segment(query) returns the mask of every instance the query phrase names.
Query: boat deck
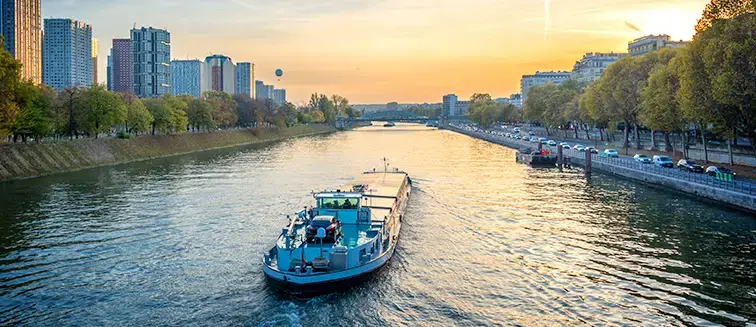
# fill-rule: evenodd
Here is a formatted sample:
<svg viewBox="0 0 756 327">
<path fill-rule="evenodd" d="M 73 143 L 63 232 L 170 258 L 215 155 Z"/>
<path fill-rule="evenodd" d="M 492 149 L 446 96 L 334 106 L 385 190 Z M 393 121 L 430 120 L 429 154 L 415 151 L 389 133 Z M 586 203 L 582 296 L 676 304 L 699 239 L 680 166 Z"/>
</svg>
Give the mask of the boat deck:
<svg viewBox="0 0 756 327">
<path fill-rule="evenodd" d="M 371 208 L 373 222 L 382 221 L 391 214 L 391 210 L 395 206 L 397 198 L 406 178 L 406 174 L 398 173 L 370 172 L 358 176 L 344 188 L 351 189 L 353 185 L 361 184 L 368 185 L 369 189 L 365 191 L 362 201 L 361 206 Z"/>
</svg>

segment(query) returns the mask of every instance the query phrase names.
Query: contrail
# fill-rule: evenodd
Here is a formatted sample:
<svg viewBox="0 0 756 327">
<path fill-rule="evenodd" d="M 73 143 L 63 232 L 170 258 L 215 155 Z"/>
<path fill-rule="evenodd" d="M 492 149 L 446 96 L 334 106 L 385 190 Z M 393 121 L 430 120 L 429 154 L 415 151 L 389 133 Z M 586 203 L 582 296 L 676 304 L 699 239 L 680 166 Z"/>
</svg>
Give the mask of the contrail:
<svg viewBox="0 0 756 327">
<path fill-rule="evenodd" d="M 638 32 L 642 32 L 639 28 L 632 24 L 626 21 L 624 22 L 626 26 Z"/>
<path fill-rule="evenodd" d="M 544 40 L 546 40 L 548 34 L 548 30 L 550 25 L 550 0 L 545 0 L 545 4 L 544 9 L 545 9 L 544 28 Z"/>
</svg>

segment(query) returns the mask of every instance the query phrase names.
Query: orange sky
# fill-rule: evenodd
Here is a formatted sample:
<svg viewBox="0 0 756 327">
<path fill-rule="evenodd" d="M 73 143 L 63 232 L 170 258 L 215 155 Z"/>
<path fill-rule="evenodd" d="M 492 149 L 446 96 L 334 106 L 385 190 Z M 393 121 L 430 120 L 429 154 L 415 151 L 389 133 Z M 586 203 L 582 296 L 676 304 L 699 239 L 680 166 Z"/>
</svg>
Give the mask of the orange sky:
<svg viewBox="0 0 756 327">
<path fill-rule="evenodd" d="M 628 40 L 648 34 L 669 34 L 675 39 L 692 39 L 694 25 L 708 0 L 357 0 L 288 0 L 150 1 L 48 0 L 43 2 L 43 17 L 69 17 L 93 24 L 94 36 L 100 39 L 100 71 L 105 72 L 105 57 L 112 38 L 126 37 L 133 24 L 166 28 L 172 33 L 172 55 L 176 58 L 203 58 L 212 53 L 222 53 L 237 61 L 253 61 L 256 65 L 256 78 L 287 89 L 290 102 L 300 104 L 313 92 L 344 95 L 353 103 L 420 102 L 439 102 L 444 94 L 455 93 L 464 99 L 477 92 L 485 92 L 497 97 L 519 92 L 519 76 L 541 70 L 571 70 L 573 64 L 587 51 L 626 52 Z M 275 68 L 282 68 L 286 75 L 278 82 L 273 75 Z M 137 9 L 143 6 L 151 6 L 155 9 L 145 13 Z M 632 30 L 625 22 L 638 26 L 641 32 Z M 545 23 L 547 1 L 549 5 L 549 22 Z"/>
</svg>

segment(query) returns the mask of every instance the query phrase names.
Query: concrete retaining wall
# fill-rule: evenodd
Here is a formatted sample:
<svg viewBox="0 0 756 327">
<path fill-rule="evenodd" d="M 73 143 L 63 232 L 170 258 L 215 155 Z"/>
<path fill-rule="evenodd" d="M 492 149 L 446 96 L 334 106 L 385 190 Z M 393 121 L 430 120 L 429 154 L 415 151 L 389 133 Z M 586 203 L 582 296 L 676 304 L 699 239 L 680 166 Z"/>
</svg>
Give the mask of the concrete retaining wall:
<svg viewBox="0 0 756 327">
<path fill-rule="evenodd" d="M 265 142 L 300 136 L 334 132 L 334 126 L 314 124 L 282 129 L 255 129 L 220 131 L 208 133 L 192 133 L 177 135 L 142 136 L 131 139 L 108 138 L 24 144 L 8 144 L 0 145 L 0 181 L 34 177 L 109 165 L 119 164 L 213 149 Z"/>
</svg>

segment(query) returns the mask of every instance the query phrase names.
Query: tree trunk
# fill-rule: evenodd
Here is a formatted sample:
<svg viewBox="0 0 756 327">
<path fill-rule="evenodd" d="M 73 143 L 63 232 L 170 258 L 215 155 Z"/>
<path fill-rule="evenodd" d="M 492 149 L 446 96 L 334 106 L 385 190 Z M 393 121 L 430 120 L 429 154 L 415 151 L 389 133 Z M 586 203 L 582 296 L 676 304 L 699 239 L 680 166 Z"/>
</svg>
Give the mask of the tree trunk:
<svg viewBox="0 0 756 327">
<path fill-rule="evenodd" d="M 705 134 L 705 130 L 706 129 L 702 128 L 701 134 L 702 144 L 703 142 L 704 159 L 704 163 L 708 163 L 708 151 Z"/>
<path fill-rule="evenodd" d="M 578 127 L 577 124 L 573 124 L 575 139 L 579 139 L 578 131 Z"/>
<path fill-rule="evenodd" d="M 629 125 L 630 125 L 628 121 L 625 121 L 625 123 L 623 131 L 623 138 L 624 136 L 623 143 L 623 148 L 625 149 L 625 153 L 626 155 L 628 154 L 629 140 Z"/>
<path fill-rule="evenodd" d="M 549 128 L 546 126 L 544 126 L 545 129 L 547 133 L 547 136 L 550 136 L 551 134 Z"/>
<path fill-rule="evenodd" d="M 656 151 L 658 147 L 656 137 L 656 132 L 655 130 L 651 130 L 651 149 L 649 150 Z"/>
<path fill-rule="evenodd" d="M 636 147 L 636 149 L 642 149 L 641 141 L 639 131 L 637 122 L 635 122 L 633 123 L 634 129 L 634 135 Z"/>
<path fill-rule="evenodd" d="M 737 137 L 736 129 L 733 125 L 732 135 L 733 139 L 733 142 L 729 142 L 728 140 L 728 145 L 729 163 L 730 165 L 734 165 L 733 147 L 733 143 L 734 141 Z"/>
<path fill-rule="evenodd" d="M 154 122 L 152 125 L 152 135 L 155 135 L 156 131 L 156 126 Z"/>
<path fill-rule="evenodd" d="M 664 132 L 665 151 L 665 152 L 670 153 L 674 152 L 674 148 L 672 143 L 670 139 L 670 133 L 668 132 Z"/>
</svg>

